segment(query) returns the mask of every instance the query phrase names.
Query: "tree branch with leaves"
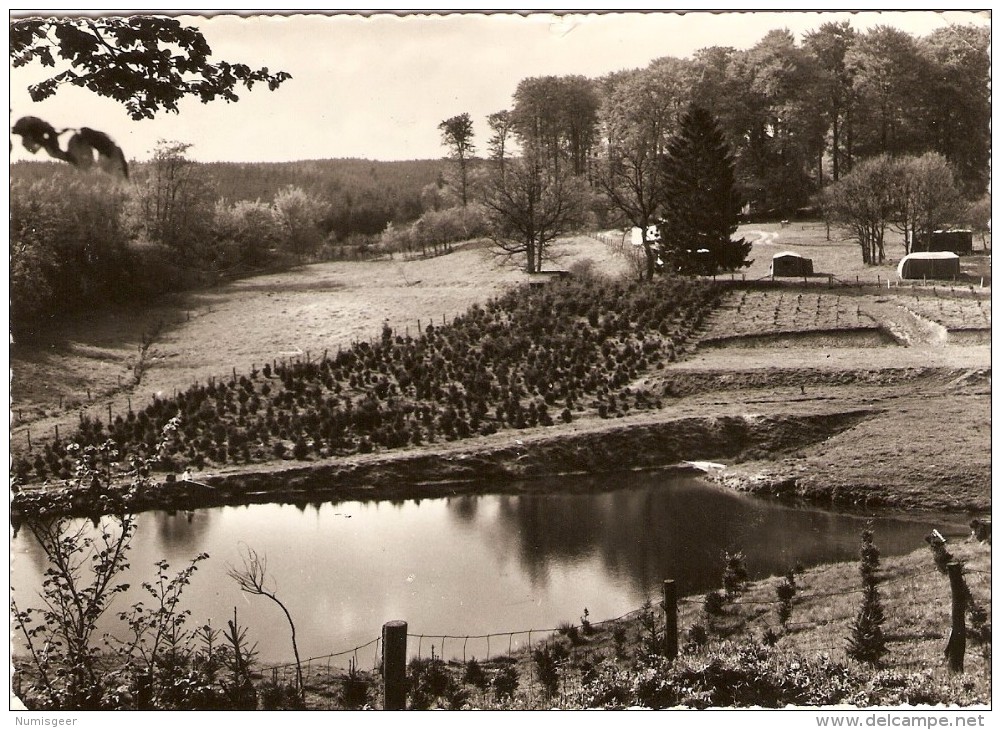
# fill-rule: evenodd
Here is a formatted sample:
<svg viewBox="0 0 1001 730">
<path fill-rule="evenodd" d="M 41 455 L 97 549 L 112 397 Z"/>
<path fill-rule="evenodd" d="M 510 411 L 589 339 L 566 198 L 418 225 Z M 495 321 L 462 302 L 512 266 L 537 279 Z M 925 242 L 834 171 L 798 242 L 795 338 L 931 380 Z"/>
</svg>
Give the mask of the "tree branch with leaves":
<svg viewBox="0 0 1001 730">
<path fill-rule="evenodd" d="M 218 99 L 230 102 L 238 101 L 238 88 L 252 89 L 256 84 L 265 84 L 272 91 L 292 77 L 285 71 L 272 72 L 266 67 L 254 69 L 245 64 L 210 60 L 212 50 L 201 32 L 170 17 L 138 15 L 125 17 L 52 17 L 19 19 L 11 22 L 9 32 L 11 66 L 17 69 L 35 63 L 54 69 L 53 75 L 29 87 L 31 98 L 37 102 L 45 100 L 67 85 L 83 88 L 122 103 L 133 120 L 151 118 L 162 110 L 178 113 L 178 102 L 187 97 L 194 97 L 205 103 Z"/>
</svg>

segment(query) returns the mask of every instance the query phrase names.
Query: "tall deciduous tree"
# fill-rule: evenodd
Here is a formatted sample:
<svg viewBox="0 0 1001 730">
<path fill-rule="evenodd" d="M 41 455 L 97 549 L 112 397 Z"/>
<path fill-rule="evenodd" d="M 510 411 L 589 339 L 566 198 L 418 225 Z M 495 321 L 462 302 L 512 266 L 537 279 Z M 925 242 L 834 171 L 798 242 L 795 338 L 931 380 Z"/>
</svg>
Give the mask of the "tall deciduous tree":
<svg viewBox="0 0 1001 730">
<path fill-rule="evenodd" d="M 864 264 L 881 264 L 885 258 L 884 243 L 886 229 L 894 218 L 898 209 L 897 192 L 899 167 L 888 155 L 880 155 L 857 164 L 849 175 L 824 189 L 820 199 L 827 220 L 850 231 L 860 246 Z"/>
<path fill-rule="evenodd" d="M 148 240 L 174 248 L 188 254 L 196 253 L 197 246 L 204 242 L 210 226 L 214 195 L 203 169 L 186 157 L 191 145 L 187 143 L 161 140 L 155 149 L 148 165 L 137 175 L 136 196 L 138 207 L 137 225 Z"/>
<path fill-rule="evenodd" d="M 835 181 L 839 180 L 843 171 L 850 170 L 853 109 L 854 104 L 851 78 L 846 69 L 845 58 L 857 35 L 847 20 L 839 23 L 824 23 L 816 31 L 805 34 L 804 47 L 815 59 L 819 74 L 816 100 L 820 117 L 830 132 L 829 152 L 831 161 L 831 178 Z"/>
<path fill-rule="evenodd" d="M 909 253 L 912 241 L 962 217 L 964 202 L 955 184 L 952 168 L 944 156 L 933 152 L 917 157 L 909 157 L 896 160 L 898 185 L 896 189 L 897 227 L 904 235 L 905 253 Z"/>
<path fill-rule="evenodd" d="M 664 165 L 665 187 L 664 215 L 660 228 L 668 265 L 674 270 L 684 273 L 714 273 L 720 270 L 731 271 L 750 264 L 746 259 L 752 245 L 741 239 L 735 241 L 730 238 L 737 229 L 741 204 L 735 185 L 734 162 L 729 146 L 711 113 L 693 104 L 682 117 L 678 133 L 669 143 Z"/>
<path fill-rule="evenodd" d="M 505 174 L 495 173 L 487 187 L 484 199 L 490 235 L 494 242 L 496 253 L 506 258 L 524 256 L 526 272 L 533 273 L 540 271 L 550 245 L 556 238 L 569 232 L 581 224 L 584 216 L 584 197 L 579 178 L 572 175 L 565 169 L 558 171 L 546 165 L 543 156 L 530 150 L 525 155 L 509 164 Z"/>
<path fill-rule="evenodd" d="M 524 78 L 519 84 L 514 95 L 514 107 L 510 113 L 515 132 L 525 148 L 533 147 L 545 156 L 545 163 L 559 172 L 564 164 L 569 164 L 574 175 L 583 175 L 586 171 L 587 160 L 596 141 L 597 117 L 599 102 L 594 82 L 582 76 Z"/>
<path fill-rule="evenodd" d="M 492 133 L 488 143 L 491 159 L 498 161 L 502 174 L 504 171 L 506 159 L 509 150 L 509 142 L 513 127 L 511 113 L 507 110 L 503 110 L 488 115 L 487 121 Z"/>
<path fill-rule="evenodd" d="M 817 110 L 818 68 L 812 56 L 797 45 L 791 33 L 785 29 L 769 31 L 759 43 L 741 55 L 740 60 L 734 67 L 746 88 L 747 125 L 741 150 L 744 172 L 753 182 L 755 203 L 763 210 L 771 210 L 785 218 L 807 202 L 811 188 L 811 178 L 821 177 L 821 156 L 824 144 L 824 126 Z"/>
<path fill-rule="evenodd" d="M 654 223 L 665 198 L 664 151 L 677 123 L 677 109 L 680 93 L 678 77 L 662 70 L 656 74 L 648 70 L 617 76 L 610 80 L 601 111 L 601 120 L 606 146 L 606 154 L 597 171 L 596 178 L 597 185 L 611 206 L 633 226 L 645 231 Z M 643 245 L 646 279 L 652 279 L 656 268 L 657 251 L 644 234 Z"/>
<path fill-rule="evenodd" d="M 924 140 L 919 136 L 920 104 L 923 95 L 922 80 L 927 77 L 927 59 L 920 54 L 914 37 L 901 30 L 886 26 L 878 26 L 859 36 L 845 56 L 846 71 L 853 78 L 853 91 L 858 98 L 856 132 L 854 144 L 856 154 L 860 156 L 873 156 L 881 154 L 897 155 L 924 151 Z"/>
<path fill-rule="evenodd" d="M 278 192 L 275 197 L 272 206 L 273 213 L 288 249 L 298 255 L 310 253 L 315 247 L 319 239 L 318 223 L 325 216 L 328 206 L 324 201 L 296 186 L 289 185 Z"/>
<path fill-rule="evenodd" d="M 238 101 L 237 89 L 261 83 L 274 90 L 291 77 L 287 72 L 272 72 L 266 67 L 255 70 L 245 64 L 224 61 L 210 62 L 211 48 L 199 30 L 183 25 L 174 18 L 145 15 L 124 17 L 56 18 L 28 18 L 11 21 L 9 32 L 11 65 L 16 68 L 36 62 L 53 69 L 54 75 L 28 88 L 34 102 L 47 99 L 68 83 L 123 103 L 132 119 L 152 118 L 161 109 L 177 112 L 180 99 L 193 95 L 205 103 L 217 99 Z"/>
<path fill-rule="evenodd" d="M 968 205 L 964 213 L 964 222 L 975 232 L 979 233 L 985 250 L 987 245 L 986 237 L 991 231 L 991 197 L 989 193 Z"/>
<path fill-rule="evenodd" d="M 475 150 L 473 142 L 473 124 L 469 113 L 462 113 L 441 122 L 438 127 L 442 135 L 442 143 L 448 148 L 450 156 L 457 161 L 460 178 L 460 187 L 463 207 L 468 204 L 468 189 L 467 191 L 469 161 Z"/>
<path fill-rule="evenodd" d="M 987 187 L 990 165 L 991 80 L 990 75 L 990 29 L 971 26 L 951 25 L 935 31 L 918 42 L 919 51 L 930 61 L 931 74 L 923 83 L 925 106 L 923 118 L 927 133 L 929 148 L 941 153 L 953 164 L 968 196 L 980 195 Z"/>
<path fill-rule="evenodd" d="M 46 317 L 122 299 L 133 282 L 129 276 L 128 234 L 123 223 L 125 191 L 110 178 L 77 176 L 66 169 L 32 183 L 25 180 L 12 180 L 9 190 L 9 261 L 10 329 L 19 339 L 40 333 Z"/>
</svg>

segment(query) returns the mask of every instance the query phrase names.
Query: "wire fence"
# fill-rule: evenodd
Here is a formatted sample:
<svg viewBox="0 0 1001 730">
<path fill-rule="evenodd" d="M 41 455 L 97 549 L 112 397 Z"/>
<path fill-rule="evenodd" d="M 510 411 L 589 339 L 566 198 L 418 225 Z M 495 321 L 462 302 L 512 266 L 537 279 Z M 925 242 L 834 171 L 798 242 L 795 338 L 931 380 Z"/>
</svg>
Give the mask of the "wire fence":
<svg viewBox="0 0 1001 730">
<path fill-rule="evenodd" d="M 580 632 L 596 636 L 607 630 L 625 633 L 625 626 L 632 626 L 636 638 L 645 626 L 664 633 L 670 624 L 661 611 L 667 604 L 649 600 L 643 606 L 613 618 L 592 622 L 582 618 L 580 625 L 562 623 L 558 626 L 474 634 L 406 632 L 408 660 L 437 660 L 457 671 L 473 660 L 493 666 L 506 662 L 520 664 L 520 687 L 534 698 L 551 692 L 552 678 L 545 678 L 536 650 L 546 653 L 557 643 Z M 856 603 L 807 621 L 778 621 L 777 612 L 760 609 L 781 606 L 783 599 L 761 598 L 759 590 L 749 597 L 746 591 L 729 597 L 722 621 L 732 620 L 745 635 L 754 629 L 781 630 L 797 647 L 799 641 L 811 652 L 821 652 L 833 657 L 845 657 Z M 377 637 L 356 647 L 302 660 L 303 675 L 319 707 L 341 707 L 346 686 L 355 679 L 357 670 L 365 671 L 373 681 L 382 674 L 383 638 Z M 580 663 L 566 662 L 561 668 L 562 683 L 580 683 L 595 664 L 608 656 L 608 641 L 601 647 L 587 647 L 582 640 L 579 648 L 590 654 Z M 894 575 L 883 575 L 878 582 L 881 590 L 910 583 L 912 591 L 928 587 L 926 577 L 943 572 L 935 566 Z M 866 589 L 854 587 L 836 591 L 797 591 L 792 602 L 801 608 L 824 600 L 858 597 Z M 678 598 L 676 611 L 692 626 L 706 618 L 707 598 L 692 595 Z M 917 633 L 904 631 L 887 635 L 887 643 L 945 639 L 949 626 L 928 626 Z M 274 681 L 294 682 L 295 661 L 267 668 Z M 893 666 L 905 670 L 927 669 L 927 659 L 898 655 Z M 963 574 L 980 586 L 991 577 L 990 570 L 964 569 Z M 950 601 L 947 593 L 931 597 L 924 593 L 921 605 L 943 607 Z M 487 700 L 487 690 L 481 687 L 482 699 Z M 917 593 L 913 595 L 913 604 L 918 606 Z M 970 590 L 970 600 L 978 600 Z"/>
</svg>

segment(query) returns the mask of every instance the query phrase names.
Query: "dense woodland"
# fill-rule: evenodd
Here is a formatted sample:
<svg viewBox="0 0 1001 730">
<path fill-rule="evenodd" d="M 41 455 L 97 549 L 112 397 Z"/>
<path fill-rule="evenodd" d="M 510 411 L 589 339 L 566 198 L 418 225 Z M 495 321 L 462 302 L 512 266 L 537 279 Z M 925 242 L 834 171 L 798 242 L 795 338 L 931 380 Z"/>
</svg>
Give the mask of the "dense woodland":
<svg viewBox="0 0 1001 730">
<path fill-rule="evenodd" d="M 710 46 L 685 59 L 663 56 L 642 69 L 624 70 L 597 79 L 575 76 L 526 78 L 514 90 L 511 108 L 489 115 L 487 149 L 476 149 L 473 122 L 466 114 L 441 122 L 444 159 L 432 161 L 317 160 L 288 163 L 193 163 L 185 141 L 163 143 L 148 162 L 132 163 L 129 181 L 116 183 L 54 163 L 31 162 L 11 165 L 11 282 L 13 330 L 21 339 L 32 336 L 46 319 L 80 307 L 149 296 L 302 261 L 390 254 L 423 255 L 447 253 L 455 241 L 488 235 L 514 256 L 527 254 L 529 269 L 541 267 L 547 244 L 560 234 L 586 227 L 647 226 L 670 215 L 674 192 L 664 165 L 685 113 L 694 103 L 706 112 L 725 142 L 723 177 L 730 178 L 744 219 L 780 219 L 821 214 L 852 229 L 843 199 L 817 196 L 860 170 L 871 176 L 873 158 L 883 160 L 883 180 L 897 180 L 916 169 L 921 185 L 948 177 L 950 205 L 916 211 L 916 183 L 887 200 L 877 228 L 970 224 L 968 212 L 976 201 L 983 213 L 990 157 L 989 29 L 952 25 L 920 38 L 884 25 L 861 33 L 846 23 L 828 23 L 799 40 L 786 30 L 770 31 L 750 50 Z M 883 259 L 881 236 L 859 244 L 874 263 Z M 653 276 L 656 251 L 647 250 L 648 276 Z"/>
</svg>

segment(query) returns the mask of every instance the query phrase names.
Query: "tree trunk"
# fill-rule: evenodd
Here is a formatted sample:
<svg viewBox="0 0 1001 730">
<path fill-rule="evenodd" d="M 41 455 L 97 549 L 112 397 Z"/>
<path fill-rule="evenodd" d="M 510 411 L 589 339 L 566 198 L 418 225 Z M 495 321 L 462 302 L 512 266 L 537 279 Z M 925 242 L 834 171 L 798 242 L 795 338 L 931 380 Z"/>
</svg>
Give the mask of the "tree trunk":
<svg viewBox="0 0 1001 730">
<path fill-rule="evenodd" d="M 832 132 L 832 173 L 833 181 L 837 182 L 839 178 L 840 167 L 839 163 L 840 153 L 839 147 L 840 143 L 840 135 L 839 114 L 835 113 L 833 121 Z"/>
<path fill-rule="evenodd" d="M 649 282 L 653 280 L 655 272 L 655 253 L 650 245 L 645 239 L 646 234 L 644 228 L 642 233 L 643 237 L 643 246 L 646 259 L 646 278 Z"/>
</svg>

